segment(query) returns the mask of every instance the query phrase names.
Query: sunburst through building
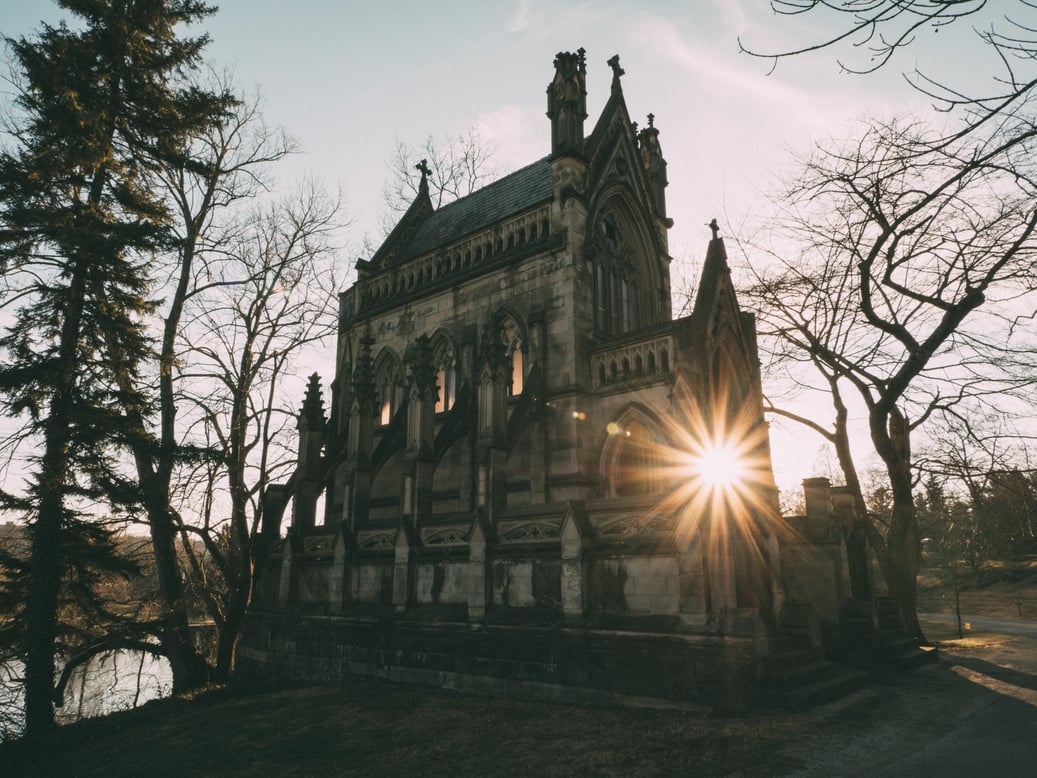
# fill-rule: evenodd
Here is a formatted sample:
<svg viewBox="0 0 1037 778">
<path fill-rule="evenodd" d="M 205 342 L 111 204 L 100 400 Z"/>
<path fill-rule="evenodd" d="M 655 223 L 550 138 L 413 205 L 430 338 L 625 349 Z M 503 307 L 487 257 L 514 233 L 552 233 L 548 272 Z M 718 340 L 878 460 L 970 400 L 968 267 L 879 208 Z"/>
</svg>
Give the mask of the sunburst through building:
<svg viewBox="0 0 1037 778">
<path fill-rule="evenodd" d="M 429 197 L 427 164 L 418 165 L 418 196 L 379 249 L 357 264 L 357 283 L 341 294 L 341 321 L 329 409 L 324 406 L 320 377 L 313 377 L 299 419 L 299 469 L 288 483 L 266 490 L 264 533 L 267 553 L 258 562 L 256 591 L 238 656 L 257 670 L 329 678 L 356 671 L 477 688 L 584 689 L 731 704 L 782 635 L 787 591 L 782 541 L 800 542 L 780 520 L 765 422 L 753 317 L 739 308 L 719 227 L 714 219 L 692 314 L 672 319 L 665 191 L 669 174 L 652 113 L 639 126 L 628 114 L 618 56 L 611 59 L 610 97 L 590 132 L 585 132 L 587 64 L 583 50 L 558 54 L 548 92 L 547 156 L 438 210 Z"/>
</svg>

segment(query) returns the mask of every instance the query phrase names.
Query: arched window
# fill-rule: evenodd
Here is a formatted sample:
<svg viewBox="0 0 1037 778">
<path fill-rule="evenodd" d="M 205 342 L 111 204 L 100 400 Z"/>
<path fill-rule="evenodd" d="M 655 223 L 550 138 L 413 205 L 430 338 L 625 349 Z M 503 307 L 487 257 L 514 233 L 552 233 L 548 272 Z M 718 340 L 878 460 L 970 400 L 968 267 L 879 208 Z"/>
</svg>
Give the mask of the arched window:
<svg viewBox="0 0 1037 778">
<path fill-rule="evenodd" d="M 379 425 L 388 425 L 402 404 L 402 388 L 399 362 L 390 353 L 384 352 L 377 361 L 375 384 L 379 410 L 378 415 Z"/>
<path fill-rule="evenodd" d="M 435 413 L 444 413 L 452 409 L 456 400 L 457 366 L 452 345 L 444 338 L 436 345 L 434 353 L 434 365 L 436 369 L 437 391 L 437 398 L 435 406 Z"/>
<path fill-rule="evenodd" d="M 593 264 L 595 327 L 601 333 L 613 335 L 633 331 L 641 325 L 639 300 L 640 288 L 639 276 L 635 267 L 633 250 L 615 216 L 607 210 L 599 220 L 593 238 L 594 259 Z"/>
<path fill-rule="evenodd" d="M 624 497 L 655 493 L 659 490 L 660 461 L 658 445 L 649 430 L 641 424 L 634 423 L 622 431 L 624 438 L 614 477 L 615 490 L 616 496 Z"/>
<path fill-rule="evenodd" d="M 505 317 L 502 323 L 501 335 L 505 346 L 505 357 L 510 368 L 510 378 L 508 395 L 516 397 L 522 394 L 524 387 L 524 380 L 525 370 L 522 335 L 517 323 L 509 317 Z"/>
<path fill-rule="evenodd" d="M 627 497 L 662 493 L 673 486 L 671 470 L 667 466 L 669 446 L 657 423 L 637 412 L 627 415 L 608 425 L 609 436 L 602 453 L 603 475 L 608 485 L 608 496 Z"/>
</svg>

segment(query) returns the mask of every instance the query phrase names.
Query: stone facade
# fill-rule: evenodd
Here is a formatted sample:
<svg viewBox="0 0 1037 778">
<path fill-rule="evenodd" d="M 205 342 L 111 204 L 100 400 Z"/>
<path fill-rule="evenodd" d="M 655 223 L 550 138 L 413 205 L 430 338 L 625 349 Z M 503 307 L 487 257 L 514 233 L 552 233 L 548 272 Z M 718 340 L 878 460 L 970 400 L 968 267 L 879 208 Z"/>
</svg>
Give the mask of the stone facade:
<svg viewBox="0 0 1037 778">
<path fill-rule="evenodd" d="M 551 154 L 439 210 L 432 208 L 424 162 L 418 196 L 377 253 L 357 263 L 358 281 L 342 295 L 336 369 L 327 410 L 315 376 L 299 417 L 299 469 L 289 483 L 266 491 L 265 547 L 241 652 L 242 661 L 320 678 L 351 671 L 453 678 L 507 679 L 702 700 L 731 700 L 730 679 L 751 676 L 778 629 L 784 596 L 780 522 L 762 402 L 753 317 L 739 309 L 715 220 L 692 315 L 672 320 L 665 194 L 667 171 L 653 117 L 640 130 L 627 113 L 618 58 L 612 58 L 611 96 L 591 132 L 585 135 L 586 63 L 583 51 L 559 54 L 547 93 Z M 708 475 L 709 458 L 720 451 L 735 457 L 736 481 Z M 623 656 L 643 668 L 620 679 Z M 281 516 L 291 506 L 291 529 L 278 538 Z M 667 658 L 665 668 L 651 666 L 653 653 Z"/>
</svg>

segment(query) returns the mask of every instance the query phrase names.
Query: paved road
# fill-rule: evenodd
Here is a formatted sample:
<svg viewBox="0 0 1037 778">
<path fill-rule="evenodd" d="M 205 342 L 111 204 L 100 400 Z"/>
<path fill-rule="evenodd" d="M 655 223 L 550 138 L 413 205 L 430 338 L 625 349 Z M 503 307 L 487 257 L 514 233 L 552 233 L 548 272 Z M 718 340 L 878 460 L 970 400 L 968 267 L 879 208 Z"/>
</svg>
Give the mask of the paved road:
<svg viewBox="0 0 1037 778">
<path fill-rule="evenodd" d="M 961 621 L 971 623 L 973 631 L 978 630 L 1033 637 L 1037 637 L 1037 622 L 1028 620 L 1008 618 L 998 618 L 982 616 L 963 616 Z M 940 614 L 920 613 L 918 618 L 946 623 L 956 624 L 956 617 L 952 614 Z"/>
</svg>

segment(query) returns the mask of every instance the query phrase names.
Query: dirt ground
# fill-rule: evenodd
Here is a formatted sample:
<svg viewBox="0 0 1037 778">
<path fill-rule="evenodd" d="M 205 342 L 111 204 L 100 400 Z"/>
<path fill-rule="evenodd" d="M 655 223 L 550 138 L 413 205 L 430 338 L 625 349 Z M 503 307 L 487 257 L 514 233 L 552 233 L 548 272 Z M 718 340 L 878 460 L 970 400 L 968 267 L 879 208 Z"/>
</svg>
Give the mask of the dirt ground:
<svg viewBox="0 0 1037 778">
<path fill-rule="evenodd" d="M 0 748 L 0 776 L 285 776 L 447 774 L 463 776 L 558 775 L 834 776 L 1029 775 L 1037 758 L 1037 639 L 980 633 L 955 641 L 952 627 L 931 622 L 926 627 L 941 646 L 941 663 L 920 670 L 879 672 L 871 686 L 834 703 L 800 714 L 767 709 L 748 717 L 721 719 L 699 710 L 662 710 L 558 704 L 534 700 L 471 695 L 358 680 L 339 688 L 299 688 L 248 694 L 217 689 L 189 699 L 163 700 L 133 711 L 64 728 L 55 742 L 42 749 Z"/>
</svg>

